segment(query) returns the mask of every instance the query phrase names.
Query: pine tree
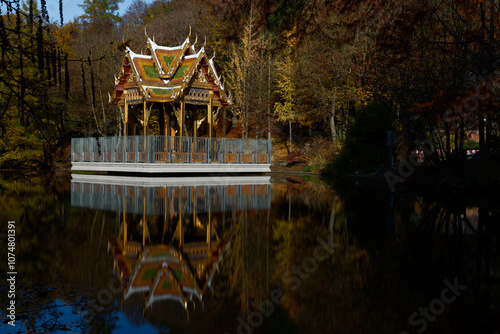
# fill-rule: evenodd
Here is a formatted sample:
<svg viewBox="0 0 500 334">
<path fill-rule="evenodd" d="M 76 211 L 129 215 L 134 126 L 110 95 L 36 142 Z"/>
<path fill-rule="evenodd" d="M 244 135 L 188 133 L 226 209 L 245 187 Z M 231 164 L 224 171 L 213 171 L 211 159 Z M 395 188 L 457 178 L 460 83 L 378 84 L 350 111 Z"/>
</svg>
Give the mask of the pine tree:
<svg viewBox="0 0 500 334">
<path fill-rule="evenodd" d="M 79 6 L 84 10 L 84 14 L 81 16 L 83 20 L 89 23 L 116 23 L 120 21 L 120 17 L 116 14 L 119 8 L 119 4 L 125 0 L 85 0 L 83 4 Z"/>
</svg>

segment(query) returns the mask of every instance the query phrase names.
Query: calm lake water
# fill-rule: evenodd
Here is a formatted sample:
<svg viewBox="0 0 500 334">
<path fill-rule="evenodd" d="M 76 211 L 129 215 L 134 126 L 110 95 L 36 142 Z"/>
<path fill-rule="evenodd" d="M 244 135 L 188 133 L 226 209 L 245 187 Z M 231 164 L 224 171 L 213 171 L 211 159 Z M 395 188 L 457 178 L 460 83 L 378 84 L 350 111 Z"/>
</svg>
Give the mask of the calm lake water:
<svg viewBox="0 0 500 334">
<path fill-rule="evenodd" d="M 10 284 L 1 284 L 2 318 L 0 333 L 52 333 L 75 332 L 104 333 L 464 333 L 498 333 L 500 329 L 500 207 L 498 200 L 478 199 L 425 198 L 409 195 L 392 196 L 389 192 L 354 182 L 332 186 L 317 178 L 287 175 L 243 177 L 165 178 L 160 180 L 148 178 L 102 177 L 64 173 L 36 174 L 2 173 L 0 177 L 1 267 L 7 269 L 7 221 L 16 221 L 15 250 L 15 327 L 9 325 L 7 305 Z M 11 276 L 2 268 L 2 281 Z"/>
</svg>

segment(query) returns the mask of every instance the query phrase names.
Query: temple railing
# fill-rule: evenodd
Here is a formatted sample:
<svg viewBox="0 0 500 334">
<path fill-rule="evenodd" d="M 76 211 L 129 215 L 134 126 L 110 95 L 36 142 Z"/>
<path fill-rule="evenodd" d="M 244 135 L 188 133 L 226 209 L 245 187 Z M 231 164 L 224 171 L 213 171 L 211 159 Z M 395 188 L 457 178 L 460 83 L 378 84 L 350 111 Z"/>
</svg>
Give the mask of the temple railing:
<svg viewBox="0 0 500 334">
<path fill-rule="evenodd" d="M 91 137 L 87 138 L 73 138 L 71 144 L 71 162 L 137 163 L 198 163 L 271 164 L 271 145 L 269 140 L 253 139 L 213 138 L 152 135 L 152 136 Z"/>
<path fill-rule="evenodd" d="M 178 186 L 140 186 L 79 182 L 71 181 L 71 205 L 78 207 L 135 214 L 158 215 L 166 215 L 172 217 L 180 215 L 190 215 L 194 213 L 223 212 L 235 210 L 265 210 L 270 208 L 271 202 L 271 184 L 226 185 Z"/>
</svg>

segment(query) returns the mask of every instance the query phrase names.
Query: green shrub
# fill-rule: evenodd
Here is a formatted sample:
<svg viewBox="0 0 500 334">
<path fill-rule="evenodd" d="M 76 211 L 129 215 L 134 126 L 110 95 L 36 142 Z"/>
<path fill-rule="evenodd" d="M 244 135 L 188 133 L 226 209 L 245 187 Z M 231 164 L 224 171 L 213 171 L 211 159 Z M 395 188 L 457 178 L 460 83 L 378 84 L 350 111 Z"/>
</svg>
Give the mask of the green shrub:
<svg viewBox="0 0 500 334">
<path fill-rule="evenodd" d="M 475 150 L 479 149 L 479 142 L 478 142 L 471 140 L 467 140 L 469 141 L 465 141 L 463 145 L 463 149 L 468 150 Z"/>
<path fill-rule="evenodd" d="M 312 166 L 304 166 L 303 168 L 303 172 L 314 172 L 314 167 Z"/>
</svg>

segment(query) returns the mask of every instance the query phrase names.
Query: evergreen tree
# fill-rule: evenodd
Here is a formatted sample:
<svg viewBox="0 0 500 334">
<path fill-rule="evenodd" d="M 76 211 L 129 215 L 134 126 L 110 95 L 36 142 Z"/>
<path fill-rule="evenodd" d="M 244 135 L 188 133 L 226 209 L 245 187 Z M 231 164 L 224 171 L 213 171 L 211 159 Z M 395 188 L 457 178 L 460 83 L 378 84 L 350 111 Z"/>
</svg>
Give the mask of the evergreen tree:
<svg viewBox="0 0 500 334">
<path fill-rule="evenodd" d="M 83 4 L 78 6 L 81 6 L 85 13 L 80 17 L 85 21 L 89 23 L 116 23 L 120 21 L 120 17 L 116 14 L 119 8 L 119 4 L 125 0 L 85 0 Z"/>
</svg>

